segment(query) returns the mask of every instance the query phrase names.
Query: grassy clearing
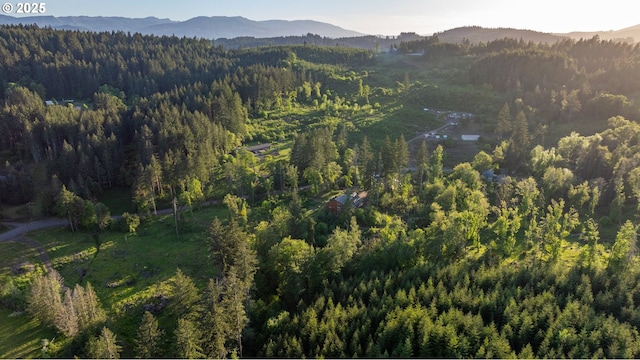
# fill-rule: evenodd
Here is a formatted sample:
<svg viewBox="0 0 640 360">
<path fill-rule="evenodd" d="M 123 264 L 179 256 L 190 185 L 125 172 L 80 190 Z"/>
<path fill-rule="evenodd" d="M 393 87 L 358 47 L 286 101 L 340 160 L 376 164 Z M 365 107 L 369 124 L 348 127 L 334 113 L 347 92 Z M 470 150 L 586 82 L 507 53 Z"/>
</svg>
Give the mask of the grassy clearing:
<svg viewBox="0 0 640 360">
<path fill-rule="evenodd" d="M 55 332 L 49 329 L 40 326 L 38 322 L 32 319 L 25 314 L 19 315 L 12 315 L 12 311 L 6 309 L 0 308 L 0 358 L 8 359 L 13 358 L 39 358 L 44 357 L 41 340 L 46 339 L 50 340 L 56 337 Z"/>
<path fill-rule="evenodd" d="M 44 264 L 41 263 L 38 253 L 31 247 L 20 243 L 8 242 L 0 243 L 0 283 L 3 283 L 8 277 L 12 278 L 15 285 L 19 288 L 26 288 L 30 282 L 32 277 L 45 271 Z"/>
<path fill-rule="evenodd" d="M 126 294 L 143 289 L 159 279 L 163 280 L 173 275 L 178 267 L 188 274 L 201 278 L 213 275 L 206 265 L 206 229 L 214 217 L 227 217 L 226 209 L 212 207 L 197 211 L 183 213 L 184 223 L 180 235 L 176 236 L 172 216 L 158 216 L 151 222 L 143 223 L 138 229 L 136 234 L 128 234 L 112 231 L 100 234 L 97 241 L 94 235 L 86 233 L 70 233 L 64 229 L 55 229 L 35 232 L 29 236 L 42 244 L 48 252 L 54 267 L 65 277 L 67 286 L 72 286 L 79 282 L 84 283 L 91 282 L 105 305 L 113 306 L 127 299 Z M 101 245 L 98 251 L 98 241 Z"/>
<path fill-rule="evenodd" d="M 352 139 L 359 142 L 365 134 L 371 143 L 373 148 L 379 148 L 382 144 L 386 135 L 393 139 L 403 134 L 407 141 L 420 133 L 435 129 L 441 126 L 443 122 L 437 119 L 435 115 L 425 112 L 422 105 L 413 103 L 407 104 L 399 103 L 394 101 L 381 105 L 381 110 L 372 115 L 363 114 L 358 116 L 354 119 L 354 123 L 361 131 L 353 134 Z"/>
<path fill-rule="evenodd" d="M 85 285 L 90 281 L 111 321 L 111 328 L 129 344 L 133 338 L 142 314 L 142 305 L 161 294 L 169 296 L 167 283 L 175 274 L 177 268 L 201 283 L 218 274 L 208 259 L 207 230 L 214 216 L 226 220 L 228 213 L 225 207 L 208 207 L 197 211 L 183 213 L 183 223 L 180 236 L 176 235 L 172 216 L 159 216 L 142 224 L 134 235 L 111 231 L 99 235 L 100 247 L 94 235 L 82 232 L 72 233 L 64 229 L 50 229 L 30 233 L 30 237 L 39 242 L 47 251 L 54 267 L 64 277 L 66 286 L 71 287 L 78 283 Z M 8 322 L 0 321 L 0 358 L 30 357 L 41 356 L 39 339 L 56 336 L 52 331 L 42 329 L 27 316 L 19 316 Z M 31 277 L 44 270 L 37 253 L 29 247 L 18 243 L 1 243 L 0 248 L 0 279 L 11 276 L 19 287 L 27 288 Z M 24 274 L 15 275 L 11 269 L 22 263 L 37 264 Z M 4 318 L 10 314 L 3 310 L 0 314 Z M 9 339 L 4 334 L 17 334 Z M 29 338 L 23 334 L 29 332 Z M 17 350 L 9 350 L 19 346 Z"/>
</svg>

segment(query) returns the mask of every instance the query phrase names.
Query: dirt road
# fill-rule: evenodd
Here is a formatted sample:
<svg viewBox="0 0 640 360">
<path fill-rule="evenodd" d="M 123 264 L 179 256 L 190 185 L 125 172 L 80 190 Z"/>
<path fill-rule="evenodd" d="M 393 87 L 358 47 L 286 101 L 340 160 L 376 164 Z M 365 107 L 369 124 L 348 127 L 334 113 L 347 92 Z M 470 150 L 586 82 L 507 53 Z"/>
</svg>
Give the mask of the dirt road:
<svg viewBox="0 0 640 360">
<path fill-rule="evenodd" d="M 5 242 L 17 242 L 28 246 L 37 251 L 42 262 L 48 270 L 52 270 L 52 264 L 49 256 L 45 249 L 37 242 L 24 236 L 28 232 L 30 231 L 63 226 L 67 224 L 67 220 L 52 218 L 27 223 L 3 223 L 13 228 L 10 230 L 0 234 L 0 243 Z"/>
<path fill-rule="evenodd" d="M 18 223 L 8 222 L 3 224 L 10 226 L 12 229 L 6 232 L 0 234 L 0 242 L 10 241 L 12 239 L 20 237 L 30 231 L 38 230 L 47 228 L 64 226 L 69 222 L 65 219 L 51 218 L 39 220 L 28 223 Z"/>
</svg>

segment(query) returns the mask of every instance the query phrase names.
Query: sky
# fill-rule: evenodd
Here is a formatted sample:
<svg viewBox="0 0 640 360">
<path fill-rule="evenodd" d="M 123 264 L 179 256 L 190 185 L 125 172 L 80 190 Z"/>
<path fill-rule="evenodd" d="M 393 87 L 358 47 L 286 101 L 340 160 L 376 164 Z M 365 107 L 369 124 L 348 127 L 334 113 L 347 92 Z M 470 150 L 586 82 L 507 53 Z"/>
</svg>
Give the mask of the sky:
<svg viewBox="0 0 640 360">
<path fill-rule="evenodd" d="M 415 32 L 422 35 L 428 35 L 457 27 L 475 25 L 492 28 L 507 27 L 557 33 L 576 31 L 596 31 L 617 30 L 640 24 L 639 7 L 635 0 L 586 1 L 582 0 L 540 0 L 532 1 L 510 0 L 318 0 L 314 1 L 298 0 L 117 0 L 102 1 L 82 0 L 45 0 L 46 9 L 44 15 L 63 16 L 119 16 L 137 18 L 152 16 L 180 21 L 199 16 L 240 16 L 253 20 L 317 20 L 367 34 L 396 35 L 402 32 Z M 10 13 L 13 17 L 19 14 Z"/>
</svg>

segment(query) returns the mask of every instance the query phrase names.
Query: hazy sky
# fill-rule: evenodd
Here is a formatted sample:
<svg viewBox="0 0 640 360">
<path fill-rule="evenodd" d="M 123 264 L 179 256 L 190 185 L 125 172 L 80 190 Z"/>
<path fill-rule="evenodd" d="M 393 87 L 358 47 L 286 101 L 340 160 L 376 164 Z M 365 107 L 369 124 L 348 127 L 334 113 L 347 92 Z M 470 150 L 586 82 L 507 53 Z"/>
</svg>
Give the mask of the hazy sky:
<svg viewBox="0 0 640 360">
<path fill-rule="evenodd" d="M 283 0 L 115 0 L 102 1 L 82 0 L 46 0 L 46 15 L 63 16 L 78 15 L 140 17 L 152 16 L 177 20 L 184 20 L 198 16 L 241 16 L 254 20 L 316 20 L 330 23 L 348 29 L 370 34 L 394 35 L 403 32 L 415 32 L 426 35 L 460 26 L 475 25 L 486 27 L 508 27 L 549 32 L 616 30 L 640 24 L 639 7 L 635 0 L 612 0 L 595 2 L 587 0 L 541 0 L 531 1 L 507 0 Z"/>
</svg>

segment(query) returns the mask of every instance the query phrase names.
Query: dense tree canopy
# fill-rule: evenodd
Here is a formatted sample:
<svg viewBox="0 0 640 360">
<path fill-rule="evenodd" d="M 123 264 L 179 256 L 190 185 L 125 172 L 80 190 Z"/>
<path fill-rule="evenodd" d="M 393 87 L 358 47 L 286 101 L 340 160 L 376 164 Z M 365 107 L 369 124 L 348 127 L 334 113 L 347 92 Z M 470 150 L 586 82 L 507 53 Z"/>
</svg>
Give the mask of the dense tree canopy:
<svg viewBox="0 0 640 360">
<path fill-rule="evenodd" d="M 424 58 L 400 58 L 401 67 L 383 68 L 399 54 L 377 60 L 371 52 L 340 47 L 298 46 L 228 50 L 204 40 L 119 33 L 91 33 L 15 26 L 0 28 L 0 98 L 0 205 L 24 205 L 36 199 L 46 212 L 68 219 L 68 229 L 96 244 L 91 264 L 118 241 L 140 240 L 149 249 L 162 246 L 142 235 L 155 225 L 171 236 L 171 248 L 198 244 L 198 252 L 126 302 L 119 302 L 139 279 L 135 277 L 115 291 L 111 281 L 99 285 L 112 307 L 103 311 L 93 286 L 82 278 L 68 288 L 57 271 L 31 276 L 28 293 L 0 277 L 0 304 L 27 312 L 68 341 L 58 355 L 115 358 L 120 356 L 197 358 L 254 357 L 640 357 L 639 271 L 637 265 L 637 220 L 640 209 L 640 126 L 633 118 L 639 114 L 633 100 L 638 90 L 638 46 L 594 39 L 543 45 L 508 39 L 477 45 L 440 43 L 436 37 L 400 45 L 400 52 L 425 50 Z M 473 154 L 456 154 L 457 140 L 425 137 L 422 128 L 443 122 L 443 116 L 429 115 L 426 106 L 479 113 L 465 123 L 486 134 Z M 105 205 L 97 202 L 102 193 L 118 188 L 128 194 L 137 209 L 112 220 Z M 406 64 L 425 68 L 436 85 L 412 79 Z M 204 222 L 195 215 L 210 200 L 221 213 Z M 583 122 L 597 125 L 590 133 L 568 132 L 566 126 Z M 85 270 L 67 259 L 53 264 L 72 273 Z M 119 231 L 123 239 L 101 244 L 101 234 Z M 171 208 L 172 214 L 156 222 L 161 208 Z M 333 200 L 342 202 L 331 211 L 324 205 Z"/>
</svg>

